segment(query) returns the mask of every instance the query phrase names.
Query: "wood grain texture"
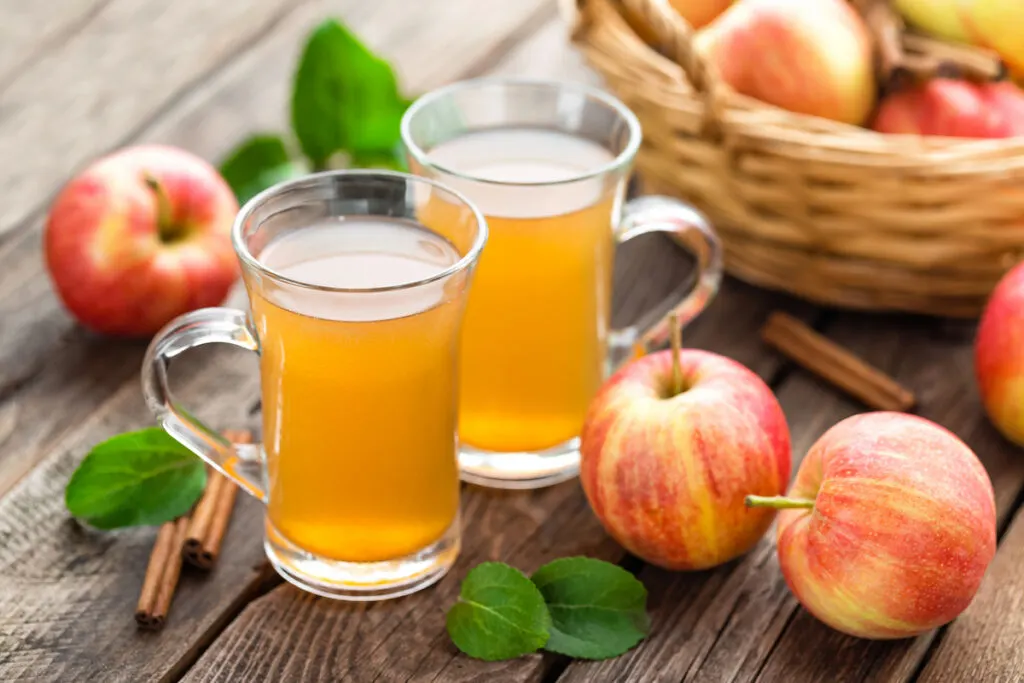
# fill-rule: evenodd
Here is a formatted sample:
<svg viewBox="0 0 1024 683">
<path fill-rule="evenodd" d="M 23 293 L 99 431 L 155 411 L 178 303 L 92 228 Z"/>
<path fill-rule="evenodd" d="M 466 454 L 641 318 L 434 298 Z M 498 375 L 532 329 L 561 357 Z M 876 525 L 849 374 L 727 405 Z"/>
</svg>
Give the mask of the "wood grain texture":
<svg viewBox="0 0 1024 683">
<path fill-rule="evenodd" d="M 97 155 L 134 137 L 137 130 L 169 103 L 237 51 L 252 44 L 298 4 L 284 0 L 251 0 L 247 2 L 208 2 L 204 0 L 185 0 L 169 3 L 156 0 L 112 0 L 78 33 L 18 74 L 3 91 L 4 115 L 0 138 L 0 157 L 19 161 L 0 168 L 0 192 L 6 198 L 0 210 L 0 235 L 9 232 L 38 210 L 74 171 Z"/>
<path fill-rule="evenodd" d="M 304 35 L 329 12 L 339 15 L 371 45 L 394 61 L 407 91 L 417 92 L 459 75 L 477 61 L 491 58 L 495 44 L 555 10 L 546 0 L 525 0 L 495 9 L 465 0 L 407 3 L 403 0 L 384 0 L 370 4 L 352 0 L 303 5 L 276 24 L 263 41 L 238 56 L 209 81 L 195 88 L 143 130 L 135 140 L 174 144 L 215 161 L 251 132 L 262 130 L 286 130 L 290 78 Z M 85 416 L 90 407 L 136 375 L 144 344 L 106 342 L 78 328 L 61 308 L 52 291 L 40 255 L 40 223 L 0 247 L 0 357 L 0 428 L 5 415 L 19 417 L 25 427 L 6 435 L 0 430 L 0 495 L 46 453 L 46 446 Z M 431 31 L 400 32 L 414 24 L 435 26 Z M 456 18 L 473 22 L 474 30 L 466 31 Z M 397 29 L 392 18 L 402 15 Z"/>
<path fill-rule="evenodd" d="M 907 681 L 926 653 L 933 633 L 914 640 L 879 643 L 849 638 L 822 625 L 801 608 L 786 587 L 777 563 L 772 532 L 746 557 L 709 572 L 682 575 L 645 567 L 639 576 L 650 588 L 655 633 L 639 648 L 619 659 L 598 663 L 573 663 L 559 681 L 570 682 L 596 680 L 709 681 Z M 1001 518 L 1006 518 L 1024 478 L 1024 460 L 990 428 L 980 411 L 971 374 L 971 328 L 960 323 L 841 314 L 827 329 L 827 335 L 891 374 L 919 394 L 921 414 L 952 429 L 976 449 L 994 479 Z M 790 422 L 795 464 L 828 426 L 865 408 L 796 368 L 776 391 Z"/>
<path fill-rule="evenodd" d="M 1002 541 L 998 552 L 973 603 L 946 631 L 919 678 L 918 683 L 957 683 L 961 681 L 987 681 L 1003 683 L 1014 683 L 1024 680 L 1024 508 L 1017 515 Z"/>
<path fill-rule="evenodd" d="M 47 3 L 6 3 L 0 11 L 0 96 L 11 79 L 47 54 L 58 50 L 102 11 L 111 0 L 55 0 Z"/>
<path fill-rule="evenodd" d="M 183 574 L 164 632 L 157 634 L 138 632 L 132 617 L 156 531 L 148 527 L 108 532 L 92 531 L 71 519 L 64 508 L 63 489 L 80 459 L 94 444 L 119 432 L 153 424 L 134 384 L 126 386 L 100 406 L 94 406 L 93 415 L 54 447 L 49 457 L 0 501 L 0 680 L 107 681 L 170 680 L 192 661 L 201 645 L 252 595 L 262 581 L 262 509 L 254 499 L 239 500 L 220 562 L 209 575 L 187 571 Z M 222 349 L 177 360 L 173 371 L 180 399 L 218 428 L 244 426 L 250 423 L 249 408 L 258 392 L 254 357 L 235 350 Z"/>
</svg>

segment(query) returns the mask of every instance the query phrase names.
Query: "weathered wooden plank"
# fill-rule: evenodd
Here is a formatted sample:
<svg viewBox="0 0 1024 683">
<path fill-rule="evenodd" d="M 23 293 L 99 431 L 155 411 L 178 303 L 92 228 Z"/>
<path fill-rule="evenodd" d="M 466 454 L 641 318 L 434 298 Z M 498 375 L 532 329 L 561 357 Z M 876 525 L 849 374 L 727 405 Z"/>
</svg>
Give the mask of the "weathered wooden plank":
<svg viewBox="0 0 1024 683">
<path fill-rule="evenodd" d="M 1024 510 L 1020 510 L 1001 542 L 999 550 L 973 603 L 946 631 L 918 680 L 922 683 L 956 683 L 960 681 L 986 681 L 1011 683 L 1024 680 Z"/>
<path fill-rule="evenodd" d="M 259 586 L 262 526 L 260 505 L 253 499 L 240 497 L 218 565 L 208 577 L 185 571 L 173 604 L 168 624 L 160 634 L 138 632 L 132 615 L 155 534 L 153 527 L 109 532 L 93 531 L 71 520 L 63 506 L 63 488 L 82 455 L 97 442 L 116 433 L 152 423 L 135 385 L 128 385 L 95 410 L 89 419 L 55 446 L 51 456 L 0 501 L 0 680 L 107 681 L 167 680 L 193 660 L 199 648 L 221 627 L 221 621 L 237 611 Z M 179 397 L 218 428 L 248 425 L 250 407 L 258 394 L 255 357 L 236 350 L 222 349 L 175 361 Z"/>
<path fill-rule="evenodd" d="M 255 0 L 243 3 L 188 0 L 177 2 L 114 0 L 57 51 L 51 51 L 17 75 L 3 91 L 3 124 L 0 136 L 0 157 L 19 161 L 0 168 L 0 190 L 5 198 L 0 211 L 0 235 L 10 231 L 39 209 L 71 173 L 100 152 L 121 144 L 179 94 L 237 51 L 255 42 L 298 4 L 281 0 Z"/>
<path fill-rule="evenodd" d="M 51 51 L 58 50 L 80 31 L 108 4 L 111 0 L 57 0 L 47 3 L 6 3 L 0 10 L 0 94 L 15 75 Z"/>
<path fill-rule="evenodd" d="M 454 601 L 459 584 L 450 576 L 428 591 L 411 597 L 382 603 L 355 605 L 315 598 L 285 584 L 249 605 L 190 671 L 185 681 L 243 680 L 366 681 L 430 678 L 426 670 L 439 668 L 438 659 L 448 660 L 456 653 L 439 636 L 444 635 L 444 607 Z M 454 573 L 464 573 L 469 566 L 486 560 L 514 558 L 527 571 L 541 563 L 555 541 L 561 544 L 565 539 L 551 537 L 558 525 L 575 524 L 578 530 L 563 551 L 591 554 L 607 554 L 610 543 L 584 514 L 574 481 L 544 490 L 493 495 L 471 487 L 463 497 L 464 549 Z M 496 680 L 509 680 L 509 663 L 488 666 Z"/>
<path fill-rule="evenodd" d="M 560 681 L 614 680 L 628 674 L 646 680 L 725 681 L 769 680 L 806 681 L 907 680 L 923 656 L 934 633 L 915 640 L 875 643 L 846 637 L 822 625 L 801 609 L 784 585 L 775 554 L 771 534 L 748 557 L 707 573 L 671 574 L 647 567 L 639 574 L 651 589 L 655 633 L 642 647 L 617 660 L 594 664 L 574 663 Z M 970 328 L 958 323 L 843 314 L 828 329 L 831 337 L 895 376 L 919 393 L 921 414 L 955 431 L 978 452 L 996 483 L 997 501 L 1002 518 L 1006 516 L 1024 479 L 1024 461 L 989 427 L 978 406 L 971 371 Z M 799 460 L 816 438 L 835 422 L 864 409 L 800 370 L 795 370 L 776 392 L 790 420 L 795 460 Z M 698 593 L 708 582 L 720 586 L 707 603 L 676 600 L 671 596 L 687 591 Z"/>
<path fill-rule="evenodd" d="M 370 44 L 394 61 L 409 92 L 430 88 L 466 70 L 478 60 L 490 58 L 495 44 L 555 10 L 544 0 L 527 0 L 492 8 L 464 0 L 445 2 L 438 0 L 409 4 L 401 0 L 385 0 L 371 4 L 350 0 L 336 0 L 328 8 L 316 2 L 301 7 L 280 22 L 262 42 L 175 105 L 141 133 L 138 140 L 172 143 L 211 159 L 217 159 L 249 132 L 263 129 L 286 130 L 287 94 L 292 70 L 304 35 L 328 12 L 337 13 Z M 52 292 L 39 255 L 40 224 L 0 247 L 0 392 L 0 416 L 18 414 L 29 426 L 6 436 L 1 429 L 0 494 L 46 452 L 46 445 L 87 414 L 91 406 L 136 374 L 143 347 L 140 343 L 111 345 L 79 330 L 62 310 Z M 431 24 L 433 31 L 396 32 L 391 17 L 403 16 L 401 26 Z M 455 20 L 460 16 L 475 27 L 469 30 Z"/>
</svg>

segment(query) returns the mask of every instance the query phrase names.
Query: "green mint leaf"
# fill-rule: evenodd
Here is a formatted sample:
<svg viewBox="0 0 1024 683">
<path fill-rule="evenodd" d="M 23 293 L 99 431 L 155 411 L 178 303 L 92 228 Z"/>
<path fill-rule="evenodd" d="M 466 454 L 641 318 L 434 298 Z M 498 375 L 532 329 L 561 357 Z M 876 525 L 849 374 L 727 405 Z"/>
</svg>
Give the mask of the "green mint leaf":
<svg viewBox="0 0 1024 683">
<path fill-rule="evenodd" d="M 556 560 L 543 566 L 533 574 L 532 580 L 543 595 L 552 619 L 551 634 L 544 649 L 577 658 L 604 659 L 621 655 L 641 641 L 649 633 L 650 623 L 645 609 L 647 592 L 643 584 L 627 571 L 613 564 L 586 557 L 575 557 Z"/>
<path fill-rule="evenodd" d="M 130 526 L 160 524 L 186 513 L 202 493 L 207 480 L 204 463 L 160 428 L 151 428 L 116 436 L 94 447 L 71 476 L 65 491 L 65 502 L 70 514 L 98 528 L 107 529 Z"/>
<path fill-rule="evenodd" d="M 354 154 L 358 152 L 391 150 L 399 140 L 400 121 L 408 103 L 399 93 L 394 71 L 386 61 L 375 55 L 337 20 L 327 19 L 315 29 L 307 42 L 295 75 L 292 99 L 292 126 L 303 151 L 316 169 L 323 169 L 333 154 L 344 151 Z"/>
<path fill-rule="evenodd" d="M 353 154 L 350 166 L 354 168 L 361 168 L 382 169 L 409 172 L 403 149 L 399 146 L 392 150 L 359 152 Z"/>
<path fill-rule="evenodd" d="M 232 151 L 221 165 L 220 173 L 232 189 L 241 204 L 268 187 L 287 179 L 301 174 L 302 170 L 298 165 L 291 162 L 284 141 L 278 136 L 270 134 L 261 134 L 252 137 L 242 143 Z"/>
<path fill-rule="evenodd" d="M 534 652 L 543 647 L 548 638 L 551 620 L 541 594 L 533 583 L 517 569 L 502 563 L 484 563 L 471 570 L 462 583 L 459 600 L 448 612 L 446 622 L 448 632 L 455 645 L 464 653 L 475 658 L 490 661 L 509 659 Z"/>
</svg>

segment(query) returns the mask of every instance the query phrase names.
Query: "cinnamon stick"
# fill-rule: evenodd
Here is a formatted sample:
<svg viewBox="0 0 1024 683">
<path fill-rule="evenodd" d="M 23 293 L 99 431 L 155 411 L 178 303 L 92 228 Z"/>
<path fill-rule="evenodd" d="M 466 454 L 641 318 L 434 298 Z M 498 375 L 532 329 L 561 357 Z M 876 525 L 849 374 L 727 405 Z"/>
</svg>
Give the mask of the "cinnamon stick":
<svg viewBox="0 0 1024 683">
<path fill-rule="evenodd" d="M 903 33 L 902 42 L 908 59 L 915 57 L 931 60 L 935 72 L 926 76 L 947 76 L 960 77 L 979 82 L 996 81 L 1006 77 L 1006 66 L 995 52 L 974 46 L 950 43 L 914 33 Z"/>
<path fill-rule="evenodd" d="M 236 485 L 218 472 L 210 472 L 207 487 L 193 515 L 181 552 L 185 561 L 200 569 L 207 570 L 211 569 L 217 558 L 233 509 L 238 489 Z M 242 431 L 235 432 L 225 431 L 224 436 L 235 443 L 251 443 L 252 439 L 251 433 Z"/>
<path fill-rule="evenodd" d="M 886 0 L 854 0 L 854 4 L 859 11 L 865 22 L 872 40 L 878 74 L 881 82 L 886 83 L 901 67 L 905 58 L 902 41 L 900 37 L 904 29 L 903 21 Z"/>
<path fill-rule="evenodd" d="M 181 566 L 181 547 L 184 541 L 189 521 L 186 515 L 174 521 L 164 523 L 160 528 L 149 561 L 135 615 L 136 622 L 140 627 L 152 630 L 156 630 L 163 627 L 180 576 Z"/>
<path fill-rule="evenodd" d="M 800 321 L 782 312 L 773 312 L 761 332 L 762 339 L 795 362 L 860 400 L 873 409 L 905 412 L 915 406 L 916 400 L 912 393 L 883 372 L 869 365 L 848 351 L 822 336 Z"/>
<path fill-rule="evenodd" d="M 888 93 L 904 87 L 938 77 L 961 78 L 977 82 L 1000 80 L 1006 75 L 1005 65 L 996 53 L 982 48 L 943 41 L 909 31 L 889 0 L 852 0 L 863 18 L 872 39 L 879 81 Z"/>
</svg>

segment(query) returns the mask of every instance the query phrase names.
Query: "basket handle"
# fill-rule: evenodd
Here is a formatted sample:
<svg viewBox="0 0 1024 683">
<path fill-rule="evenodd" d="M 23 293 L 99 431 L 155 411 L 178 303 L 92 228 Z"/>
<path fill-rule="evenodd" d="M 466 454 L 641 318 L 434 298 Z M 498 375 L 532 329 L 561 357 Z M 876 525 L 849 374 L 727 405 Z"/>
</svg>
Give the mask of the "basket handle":
<svg viewBox="0 0 1024 683">
<path fill-rule="evenodd" d="M 686 77 L 704 104 L 703 130 L 705 134 L 720 136 L 726 108 L 725 89 L 715 67 L 704 59 L 695 48 L 693 42 L 695 31 L 683 17 L 670 6 L 666 0 L 619 0 L 612 4 L 618 4 L 643 19 L 656 35 L 662 47 L 661 51 L 681 67 Z M 574 27 L 573 33 L 581 29 L 586 20 L 586 0 L 563 0 L 562 5 L 563 13 Z"/>
</svg>

